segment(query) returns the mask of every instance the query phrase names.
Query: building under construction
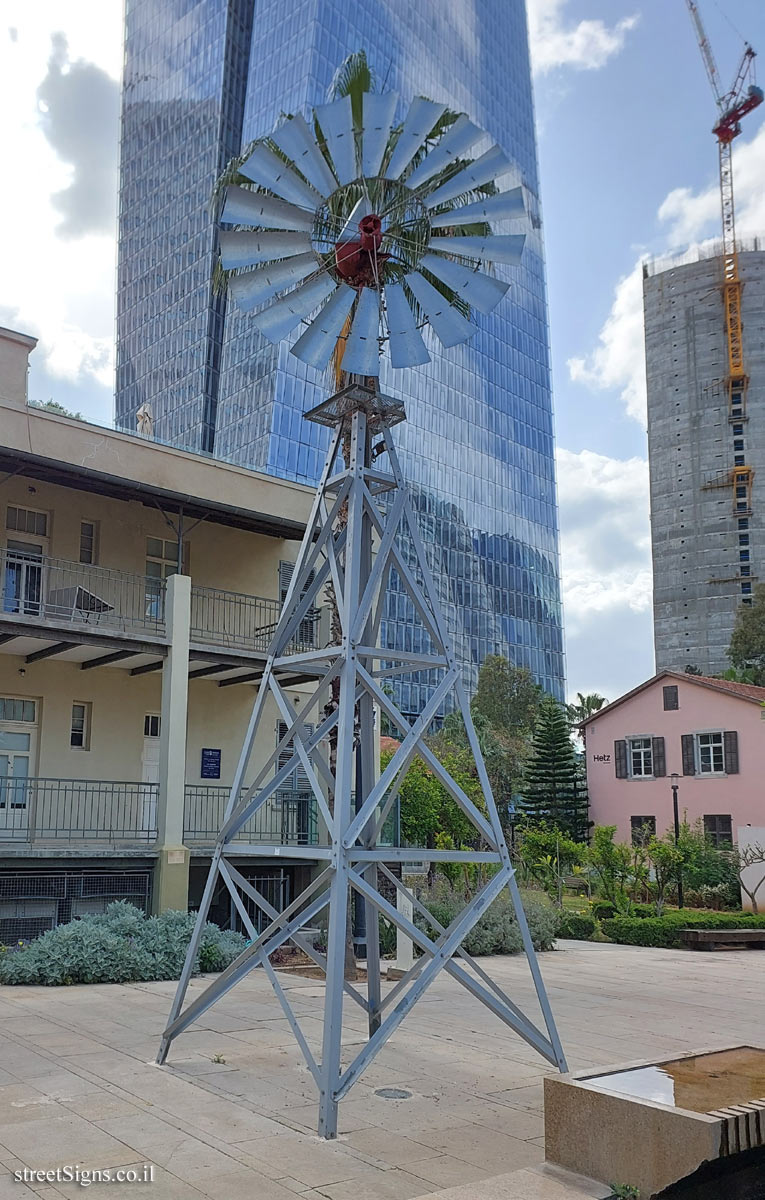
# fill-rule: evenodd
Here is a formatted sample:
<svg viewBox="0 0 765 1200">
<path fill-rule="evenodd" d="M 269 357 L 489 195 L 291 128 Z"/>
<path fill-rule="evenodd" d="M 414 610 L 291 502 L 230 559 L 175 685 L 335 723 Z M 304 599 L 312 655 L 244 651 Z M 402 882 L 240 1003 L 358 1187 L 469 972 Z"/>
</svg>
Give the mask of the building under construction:
<svg viewBox="0 0 765 1200">
<path fill-rule="evenodd" d="M 725 287 L 725 257 L 719 248 L 674 263 L 658 262 L 644 267 L 644 291 L 654 596 L 654 632 L 657 670 L 698 666 L 705 675 L 729 668 L 727 652 L 739 604 L 750 602 L 755 584 L 765 578 L 765 239 L 738 244 L 739 336 L 738 359 L 732 361 Z M 736 361 L 744 365 L 737 374 Z"/>
</svg>

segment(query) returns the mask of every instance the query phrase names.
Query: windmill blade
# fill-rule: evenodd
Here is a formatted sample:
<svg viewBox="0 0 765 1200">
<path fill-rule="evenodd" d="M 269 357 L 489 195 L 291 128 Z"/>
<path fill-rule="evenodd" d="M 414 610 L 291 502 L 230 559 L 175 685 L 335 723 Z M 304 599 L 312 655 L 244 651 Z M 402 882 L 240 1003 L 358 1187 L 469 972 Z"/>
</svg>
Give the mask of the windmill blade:
<svg viewBox="0 0 765 1200">
<path fill-rule="evenodd" d="M 509 284 L 462 264 L 427 253 L 419 262 L 419 267 L 426 269 L 443 282 L 474 308 L 486 315 L 493 310 L 508 290 Z"/>
<path fill-rule="evenodd" d="M 430 362 L 430 357 L 403 288 L 400 284 L 387 284 L 384 291 L 389 335 L 389 344 L 391 364 L 394 368 L 412 367 Z"/>
<path fill-rule="evenodd" d="M 301 319 L 305 318 L 335 291 L 335 284 L 329 275 L 324 273 L 303 284 L 283 298 L 276 301 L 253 317 L 253 322 L 260 332 L 272 343 L 278 343 L 289 335 Z"/>
<path fill-rule="evenodd" d="M 364 91 L 362 99 L 362 118 L 363 122 L 362 145 L 362 173 L 367 178 L 376 178 L 379 174 L 383 157 L 389 137 L 396 106 L 399 98 L 396 92 L 377 94 Z"/>
<path fill-rule="evenodd" d="M 319 106 L 314 110 L 326 142 L 339 183 L 343 185 L 351 182 L 358 177 L 351 99 L 349 94 L 329 104 Z"/>
<path fill-rule="evenodd" d="M 251 225 L 284 230 L 311 232 L 314 220 L 313 214 L 271 196 L 234 185 L 227 187 L 225 202 L 220 219 L 222 223 Z"/>
<path fill-rule="evenodd" d="M 299 114 L 285 120 L 271 135 L 271 138 L 287 156 L 291 158 L 297 168 L 322 197 L 326 199 L 336 188 L 337 184 L 328 165 L 316 143 L 311 130 L 304 117 Z"/>
<path fill-rule="evenodd" d="M 380 321 L 380 294 L 372 288 L 364 287 L 359 292 L 359 301 L 350 332 L 347 339 L 341 361 L 342 369 L 346 372 L 363 375 L 379 375 L 379 346 L 378 342 Z"/>
<path fill-rule="evenodd" d="M 271 263 L 248 272 L 234 276 L 229 281 L 229 288 L 234 299 L 240 309 L 247 312 L 272 297 L 282 289 L 301 280 L 318 269 L 319 265 L 315 253 L 309 253 Z"/>
<path fill-rule="evenodd" d="M 308 365 L 320 370 L 326 367 L 357 294 L 356 290 L 342 283 L 291 349 L 291 353 Z"/>
<path fill-rule="evenodd" d="M 262 143 L 257 145 L 245 163 L 239 169 L 240 173 L 286 200 L 306 208 L 313 212 L 322 204 L 322 197 L 316 190 L 303 180 L 272 150 Z"/>
<path fill-rule="evenodd" d="M 450 348 L 466 341 L 476 333 L 476 327 L 451 306 L 446 298 L 439 293 L 418 271 L 404 276 L 406 282 L 429 321 L 435 333 L 445 348 Z"/>
<path fill-rule="evenodd" d="M 309 234 L 301 232 L 220 231 L 219 238 L 221 265 L 227 270 L 244 267 L 310 252 L 313 246 Z"/>
<path fill-rule="evenodd" d="M 434 148 L 415 169 L 405 182 L 408 187 L 414 190 L 462 156 L 483 136 L 483 131 L 476 126 L 463 113 L 452 125 Z"/>
<path fill-rule="evenodd" d="M 426 208 L 431 209 L 457 197 L 465 192 L 494 180 L 512 168 L 510 161 L 498 145 L 494 145 L 491 149 L 470 164 L 437 189 L 424 201 Z"/>
<path fill-rule="evenodd" d="M 487 235 L 477 236 L 433 237 L 428 244 L 429 249 L 437 249 L 451 254 L 462 255 L 470 258 L 516 266 L 520 261 L 526 235 Z"/>
<path fill-rule="evenodd" d="M 422 97 L 417 97 L 412 102 L 386 171 L 386 177 L 390 179 L 398 179 L 435 125 L 446 110 L 446 105 L 432 102 Z"/>
<path fill-rule="evenodd" d="M 525 217 L 526 213 L 522 187 L 517 187 L 509 191 L 484 198 L 463 206 L 429 217 L 432 228 L 451 227 L 458 227 L 465 224 L 481 221 L 487 222 Z"/>
</svg>

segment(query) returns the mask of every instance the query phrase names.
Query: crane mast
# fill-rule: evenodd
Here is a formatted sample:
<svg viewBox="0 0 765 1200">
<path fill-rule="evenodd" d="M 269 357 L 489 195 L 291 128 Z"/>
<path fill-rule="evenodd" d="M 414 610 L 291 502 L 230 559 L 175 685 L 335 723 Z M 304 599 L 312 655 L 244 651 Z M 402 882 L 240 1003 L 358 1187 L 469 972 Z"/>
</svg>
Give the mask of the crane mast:
<svg viewBox="0 0 765 1200">
<path fill-rule="evenodd" d="M 745 416 L 747 377 L 744 360 L 741 306 L 742 283 L 740 278 L 735 226 L 732 143 L 741 131 L 741 118 L 763 102 L 763 91 L 753 82 L 755 52 L 750 45 L 746 44 L 731 87 L 727 92 L 723 92 L 717 65 L 696 3 L 692 0 L 686 1 L 719 114 L 712 131 L 718 142 L 719 170 L 722 222 L 722 291 L 727 341 L 729 415 L 740 420 Z"/>
</svg>

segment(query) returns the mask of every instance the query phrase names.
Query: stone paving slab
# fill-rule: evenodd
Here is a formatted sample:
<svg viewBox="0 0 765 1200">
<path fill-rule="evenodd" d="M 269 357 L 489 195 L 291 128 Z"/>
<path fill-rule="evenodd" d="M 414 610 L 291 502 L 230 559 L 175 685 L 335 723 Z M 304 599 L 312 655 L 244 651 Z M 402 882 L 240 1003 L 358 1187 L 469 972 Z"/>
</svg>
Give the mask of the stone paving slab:
<svg viewBox="0 0 765 1200">
<path fill-rule="evenodd" d="M 169 983 L 83 987 L 2 989 L 0 996 L 0 1200 L 83 1196 L 77 1183 L 34 1184 L 33 1189 L 12 1179 L 14 1169 L 75 1164 L 99 1168 L 154 1164 L 156 1181 L 143 1194 L 154 1200 L 320 1200 L 580 1200 L 606 1197 L 609 1189 L 543 1167 L 542 1079 L 550 1068 L 451 979 L 440 976 L 340 1107 L 340 1138 L 330 1145 L 316 1138 L 317 1102 L 314 1084 L 263 973 L 258 970 L 173 1045 L 167 1067 L 158 1069 L 153 1061 L 175 986 Z M 724 1042 L 762 1043 L 761 999 L 765 986 L 765 956 L 710 952 L 701 957 L 685 952 L 563 942 L 557 952 L 541 956 L 542 968 L 572 1070 L 675 1054 Z M 320 1048 L 322 987 L 314 980 L 289 975 L 283 983 L 315 1054 Z M 538 1016 L 526 962 L 515 956 L 486 960 L 485 965 L 515 1001 Z M 352 1012 L 345 1043 L 348 1060 L 363 1044 L 363 1021 Z M 385 1099 L 377 1090 L 394 1087 L 410 1093 L 407 1099 Z M 720 1010 L 725 1009 L 725 1036 L 721 1037 Z M 206 985 L 195 979 L 191 998 Z"/>
</svg>

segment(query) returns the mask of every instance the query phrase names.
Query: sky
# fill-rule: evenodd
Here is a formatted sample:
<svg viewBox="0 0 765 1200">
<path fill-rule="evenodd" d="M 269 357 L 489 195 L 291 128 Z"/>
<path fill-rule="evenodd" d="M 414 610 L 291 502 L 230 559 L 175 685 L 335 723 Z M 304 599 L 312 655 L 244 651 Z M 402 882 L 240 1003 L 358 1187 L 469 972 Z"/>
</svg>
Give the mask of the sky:
<svg viewBox="0 0 765 1200">
<path fill-rule="evenodd" d="M 563 591 L 569 693 L 596 691 L 612 700 L 653 673 L 650 544 L 642 319 L 642 261 L 684 251 L 719 235 L 717 152 L 711 129 L 716 111 L 684 0 L 527 0 L 533 62 L 548 276 L 556 420 Z M 96 421 L 110 422 L 113 403 L 115 273 L 120 71 L 122 63 L 122 2 L 115 0 L 4 0 L 0 25 L 0 152 L 11 186 L 0 188 L 0 324 L 39 336 L 30 371 L 30 400 L 55 401 Z M 745 38 L 765 50 L 764 0 L 699 0 L 723 81 L 732 80 Z M 760 109 L 749 117 L 734 152 L 739 235 L 765 234 L 765 118 Z"/>
</svg>

